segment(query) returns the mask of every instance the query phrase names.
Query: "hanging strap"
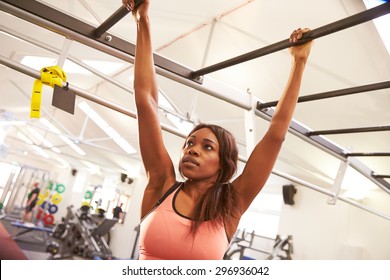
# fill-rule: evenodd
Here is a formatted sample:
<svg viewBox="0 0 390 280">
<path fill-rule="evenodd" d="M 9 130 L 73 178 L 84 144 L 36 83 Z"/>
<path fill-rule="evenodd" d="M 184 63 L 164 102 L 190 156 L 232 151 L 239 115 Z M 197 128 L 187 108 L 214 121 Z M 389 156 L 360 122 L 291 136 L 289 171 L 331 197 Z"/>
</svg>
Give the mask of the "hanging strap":
<svg viewBox="0 0 390 280">
<path fill-rule="evenodd" d="M 50 86 L 54 88 L 55 85 L 62 87 L 64 82 L 66 82 L 66 75 L 62 68 L 58 66 L 48 66 L 50 67 L 45 67 L 40 70 L 41 75 L 40 79 L 35 79 L 32 94 L 30 109 L 30 118 L 40 118 L 41 97 L 42 89 L 43 84 Z"/>
</svg>

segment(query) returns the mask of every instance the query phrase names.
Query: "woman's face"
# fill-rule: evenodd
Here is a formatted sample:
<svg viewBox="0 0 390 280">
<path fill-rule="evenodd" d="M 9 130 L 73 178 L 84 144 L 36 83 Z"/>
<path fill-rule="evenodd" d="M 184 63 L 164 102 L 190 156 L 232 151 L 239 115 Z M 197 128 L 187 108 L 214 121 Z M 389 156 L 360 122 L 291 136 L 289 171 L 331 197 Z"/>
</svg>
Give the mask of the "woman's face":
<svg viewBox="0 0 390 280">
<path fill-rule="evenodd" d="M 219 148 L 219 144 L 217 139 L 213 132 L 208 128 L 201 128 L 190 135 L 187 139 L 181 155 L 181 159 L 179 164 L 182 175 L 189 179 L 196 180 L 211 179 L 211 181 L 215 182 L 218 176 L 220 168 Z"/>
</svg>

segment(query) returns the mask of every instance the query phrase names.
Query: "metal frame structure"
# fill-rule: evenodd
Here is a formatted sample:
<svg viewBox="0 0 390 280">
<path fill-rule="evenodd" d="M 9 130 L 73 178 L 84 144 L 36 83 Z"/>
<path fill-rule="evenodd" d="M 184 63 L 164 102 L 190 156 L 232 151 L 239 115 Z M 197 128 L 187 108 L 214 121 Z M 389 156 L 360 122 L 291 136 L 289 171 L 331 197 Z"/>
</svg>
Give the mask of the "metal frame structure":
<svg viewBox="0 0 390 280">
<path fill-rule="evenodd" d="M 103 31 L 101 38 L 96 36 L 96 28 L 36 1 L 10 0 L 0 0 L 0 10 L 42 27 L 118 58 L 129 62 L 134 63 L 135 45 Z M 193 71 L 158 55 L 154 54 L 157 73 L 170 79 L 183 84 L 247 110 L 251 110 L 253 101 L 250 96 L 240 91 L 230 89 L 226 90 L 226 84 L 222 88 L 218 82 L 199 76 L 200 71 L 205 72 L 204 69 Z M 378 175 L 353 157 L 348 159 L 344 150 L 319 135 L 310 135 L 311 131 L 293 120 L 290 126 L 289 132 L 327 152 L 343 161 L 348 160 L 349 165 L 368 178 L 386 192 L 390 194 L 390 185 L 385 179 L 388 175 Z M 306 33 L 305 40 L 311 40 L 370 20 L 390 12 L 390 2 L 377 7 Z M 79 96 L 134 118 L 136 114 L 122 106 L 91 94 L 70 84 L 68 88 Z M 40 79 L 40 72 L 19 64 L 0 55 L 0 60 L 2 64 L 32 77 Z M 331 196 L 335 194 L 281 172 L 274 170 L 273 174 Z M 290 47 L 286 40 L 269 46 L 273 50 L 263 54 L 264 48 L 256 51 L 256 57 Z M 260 110 L 256 108 L 255 115 L 268 120 L 273 116 L 273 109 L 269 108 Z M 346 198 L 339 197 L 338 199 L 361 208 L 390 220 L 388 217 Z M 178 136 L 185 137 L 181 132 L 168 126 L 162 124 L 162 129 Z M 246 55 L 235 60 L 234 64 L 240 63 L 250 59 Z M 230 66 L 230 62 L 219 64 L 218 69 Z M 240 157 L 241 161 L 246 162 L 244 158 Z M 224 94 L 219 93 L 224 89 Z M 257 104 L 261 103 L 257 99 Z"/>
</svg>

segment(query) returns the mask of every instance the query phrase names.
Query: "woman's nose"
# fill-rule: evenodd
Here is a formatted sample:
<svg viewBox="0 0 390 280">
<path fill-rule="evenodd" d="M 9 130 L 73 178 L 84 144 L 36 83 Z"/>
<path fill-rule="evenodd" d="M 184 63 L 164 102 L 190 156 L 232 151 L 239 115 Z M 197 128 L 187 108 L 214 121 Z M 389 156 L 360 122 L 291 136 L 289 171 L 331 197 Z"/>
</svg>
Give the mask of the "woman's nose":
<svg viewBox="0 0 390 280">
<path fill-rule="evenodd" d="M 189 154 L 194 155 L 199 155 L 199 154 L 195 146 L 191 147 L 188 151 Z"/>
</svg>

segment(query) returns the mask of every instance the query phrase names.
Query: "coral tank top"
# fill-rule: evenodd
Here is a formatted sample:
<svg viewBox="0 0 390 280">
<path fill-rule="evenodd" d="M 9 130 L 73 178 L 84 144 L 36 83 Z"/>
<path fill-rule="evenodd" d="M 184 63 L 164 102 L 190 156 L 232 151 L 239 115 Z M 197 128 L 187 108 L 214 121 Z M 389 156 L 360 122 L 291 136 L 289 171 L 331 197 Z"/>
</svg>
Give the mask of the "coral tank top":
<svg viewBox="0 0 390 280">
<path fill-rule="evenodd" d="M 222 224 L 216 228 L 207 221 L 202 223 L 194 236 L 191 232 L 191 220 L 178 212 L 175 208 L 175 200 L 181 188 L 181 186 L 167 196 L 165 200 L 142 220 L 140 226 L 140 242 L 139 246 L 140 252 L 139 260 L 219 260 L 223 259 L 224 254 L 227 249 L 229 244 L 225 229 Z"/>
</svg>

